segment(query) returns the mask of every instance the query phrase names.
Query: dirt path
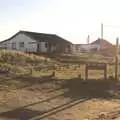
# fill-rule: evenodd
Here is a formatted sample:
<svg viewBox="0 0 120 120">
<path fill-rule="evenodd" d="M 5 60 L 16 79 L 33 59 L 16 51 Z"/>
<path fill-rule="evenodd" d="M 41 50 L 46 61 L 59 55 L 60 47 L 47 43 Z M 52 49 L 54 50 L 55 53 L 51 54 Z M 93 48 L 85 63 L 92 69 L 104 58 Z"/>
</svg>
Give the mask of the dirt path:
<svg viewBox="0 0 120 120">
<path fill-rule="evenodd" d="M 72 82 L 72 86 L 70 86 L 72 90 L 72 92 L 70 91 L 69 93 L 69 88 L 63 85 L 65 83 L 58 81 L 49 81 L 51 82 L 47 82 L 34 85 L 22 89 L 16 90 L 14 90 L 10 92 L 1 91 L 0 94 L 1 103 L 0 104 L 0 120 L 19 120 L 19 119 L 23 114 L 27 116 L 30 120 L 37 120 L 41 119 L 48 120 L 86 120 L 84 119 L 92 120 L 93 116 L 97 116 L 100 111 L 106 111 L 118 106 L 120 103 L 119 99 L 112 99 L 97 98 L 94 96 L 88 96 L 88 93 L 80 91 L 85 87 L 81 88 L 81 86 L 77 86 L 78 83 L 74 84 Z M 84 95 L 83 97 L 83 93 L 87 95 L 86 96 Z"/>
<path fill-rule="evenodd" d="M 114 108 L 101 112 L 103 111 L 99 112 L 100 113 L 93 118 L 91 119 L 94 120 L 102 120 L 100 119 L 105 120 L 115 120 L 120 118 L 120 104 L 118 107 L 114 107 Z"/>
</svg>

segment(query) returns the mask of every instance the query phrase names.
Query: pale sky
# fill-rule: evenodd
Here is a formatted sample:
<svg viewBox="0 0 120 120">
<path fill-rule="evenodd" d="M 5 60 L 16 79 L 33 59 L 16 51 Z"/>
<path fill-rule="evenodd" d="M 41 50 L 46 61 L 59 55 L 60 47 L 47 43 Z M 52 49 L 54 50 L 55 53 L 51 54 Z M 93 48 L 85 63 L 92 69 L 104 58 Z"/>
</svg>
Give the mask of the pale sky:
<svg viewBox="0 0 120 120">
<path fill-rule="evenodd" d="M 50 33 L 59 35 L 64 38 L 74 43 L 86 43 L 87 36 L 89 33 L 90 37 L 90 42 L 94 41 L 95 40 L 99 37 L 101 36 L 100 29 L 102 21 L 104 25 L 120 26 L 120 0 L 0 0 L 0 41 L 9 38 L 20 30 L 24 30 L 37 32 L 46 33 Z M 117 28 L 109 27 L 104 26 L 104 38 L 113 43 L 115 43 L 115 40 L 118 35 L 120 38 L 120 27 Z"/>
</svg>

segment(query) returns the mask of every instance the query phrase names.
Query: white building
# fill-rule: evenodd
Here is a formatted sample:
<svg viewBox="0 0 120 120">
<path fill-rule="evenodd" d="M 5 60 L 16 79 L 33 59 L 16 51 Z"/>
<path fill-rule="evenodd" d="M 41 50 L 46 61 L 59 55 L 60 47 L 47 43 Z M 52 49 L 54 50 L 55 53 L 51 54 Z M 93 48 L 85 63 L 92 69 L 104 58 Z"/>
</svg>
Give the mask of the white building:
<svg viewBox="0 0 120 120">
<path fill-rule="evenodd" d="M 74 45 L 73 49 L 74 53 L 85 52 L 98 51 L 100 51 L 111 47 L 112 45 L 112 44 L 105 40 L 97 38 L 99 39 L 89 44 L 74 44 Z"/>
<path fill-rule="evenodd" d="M 8 39 L 1 42 L 0 41 L 0 46 L 5 49 L 12 50 L 16 50 L 26 52 L 36 52 L 51 53 L 55 52 L 62 53 L 70 53 L 72 50 L 72 43 L 56 35 L 52 34 L 39 33 L 33 32 L 23 31 L 19 31 L 19 32 L 15 34 L 15 35 Z"/>
</svg>

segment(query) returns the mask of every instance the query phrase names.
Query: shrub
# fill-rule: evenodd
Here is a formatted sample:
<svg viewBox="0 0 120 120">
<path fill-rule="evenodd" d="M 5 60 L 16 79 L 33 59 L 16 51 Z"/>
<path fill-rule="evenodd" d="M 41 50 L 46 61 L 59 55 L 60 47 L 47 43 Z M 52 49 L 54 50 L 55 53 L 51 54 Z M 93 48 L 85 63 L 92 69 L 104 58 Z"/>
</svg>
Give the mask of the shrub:
<svg viewBox="0 0 120 120">
<path fill-rule="evenodd" d="M 18 64 L 18 65 L 22 64 L 20 65 L 25 65 L 30 63 L 31 64 L 38 64 L 50 62 L 50 59 L 40 56 L 37 56 L 33 54 L 28 54 L 21 52 L 15 51 L 11 51 L 3 50 L 1 51 L 0 52 L 0 62 L 4 63 L 8 63 L 14 65 Z"/>
<path fill-rule="evenodd" d="M 4 63 L 6 64 L 0 64 L 0 73 L 9 73 L 12 67 L 10 64 Z"/>
</svg>

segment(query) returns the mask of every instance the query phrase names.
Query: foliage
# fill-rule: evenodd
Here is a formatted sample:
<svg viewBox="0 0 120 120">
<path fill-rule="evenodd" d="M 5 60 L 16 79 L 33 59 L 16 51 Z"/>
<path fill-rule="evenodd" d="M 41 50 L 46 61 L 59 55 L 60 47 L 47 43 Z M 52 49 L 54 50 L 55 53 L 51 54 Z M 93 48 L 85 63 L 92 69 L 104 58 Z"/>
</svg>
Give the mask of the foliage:
<svg viewBox="0 0 120 120">
<path fill-rule="evenodd" d="M 35 67 L 41 66 L 49 64 L 51 64 L 52 60 L 51 62 L 51 59 L 46 57 L 34 55 L 35 54 L 28 54 L 23 52 L 13 51 L 1 50 L 0 53 L 0 72 L 5 71 L 11 73 L 27 73 L 31 71 L 31 69 L 33 69 Z"/>
</svg>

